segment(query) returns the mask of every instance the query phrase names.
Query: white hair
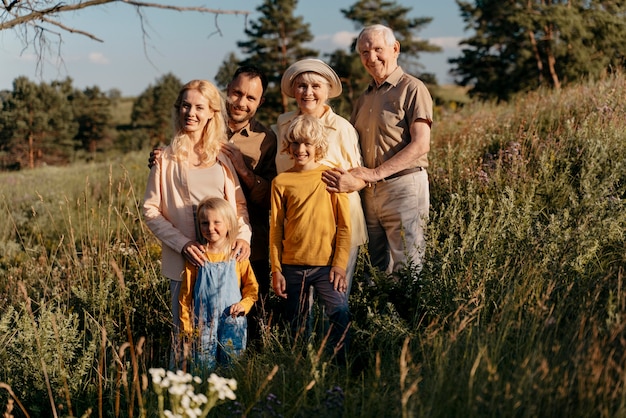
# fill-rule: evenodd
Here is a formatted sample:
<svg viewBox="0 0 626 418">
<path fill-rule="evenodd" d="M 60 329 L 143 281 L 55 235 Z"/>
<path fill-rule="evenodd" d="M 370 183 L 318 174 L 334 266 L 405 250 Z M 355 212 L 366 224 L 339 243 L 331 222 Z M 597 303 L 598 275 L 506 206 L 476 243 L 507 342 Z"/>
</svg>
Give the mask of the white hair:
<svg viewBox="0 0 626 418">
<path fill-rule="evenodd" d="M 392 30 L 388 27 L 381 24 L 374 24 L 376 25 L 367 26 L 362 29 L 357 38 L 356 45 L 356 51 L 360 53 L 359 46 L 360 39 L 365 35 L 371 33 L 382 33 L 385 41 L 386 46 L 393 46 L 397 41 L 397 40 Z"/>
</svg>

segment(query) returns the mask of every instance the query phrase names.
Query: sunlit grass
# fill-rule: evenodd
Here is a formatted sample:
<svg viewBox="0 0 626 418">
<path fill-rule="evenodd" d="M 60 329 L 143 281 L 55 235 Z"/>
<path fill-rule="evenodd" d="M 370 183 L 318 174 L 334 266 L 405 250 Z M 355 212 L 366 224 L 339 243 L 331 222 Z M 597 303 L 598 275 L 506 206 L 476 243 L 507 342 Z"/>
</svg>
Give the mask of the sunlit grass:
<svg viewBox="0 0 626 418">
<path fill-rule="evenodd" d="M 218 375 L 237 380 L 237 400 L 215 407 L 215 416 L 301 416 L 556 417 L 624 417 L 626 363 L 624 271 L 626 266 L 626 82 L 622 75 L 558 92 L 544 91 L 522 96 L 508 104 L 471 104 L 435 122 L 430 156 L 431 208 L 426 265 L 418 276 L 409 265 L 398 278 L 374 277 L 375 287 L 366 286 L 359 269 L 351 297 L 353 339 L 347 367 L 339 366 L 323 354 L 323 325 L 314 341 L 294 343 L 284 331 L 274 326 L 265 336 L 262 351 L 249 351 L 230 369 L 217 370 Z M 146 151 L 108 162 L 0 174 L 0 411 L 33 416 L 71 415 L 152 416 L 158 408 L 158 398 L 148 383 L 150 368 L 167 368 L 169 335 L 168 284 L 160 275 L 159 244 L 143 224 L 139 208 L 147 176 Z"/>
</svg>

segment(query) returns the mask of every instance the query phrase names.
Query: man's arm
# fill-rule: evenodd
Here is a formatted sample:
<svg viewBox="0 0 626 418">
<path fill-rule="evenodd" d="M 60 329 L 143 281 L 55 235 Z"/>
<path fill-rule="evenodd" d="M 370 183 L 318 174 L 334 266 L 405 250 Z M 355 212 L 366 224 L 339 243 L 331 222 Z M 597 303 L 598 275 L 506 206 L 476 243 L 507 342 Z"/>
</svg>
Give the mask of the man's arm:
<svg viewBox="0 0 626 418">
<path fill-rule="evenodd" d="M 429 152 L 430 148 L 430 121 L 423 119 L 418 119 L 411 124 L 410 129 L 411 140 L 409 144 L 388 160 L 377 167 L 372 169 L 362 167 L 356 168 L 350 171 L 352 175 L 361 179 L 368 183 L 374 183 L 413 166 L 416 160 L 421 156 Z"/>
<path fill-rule="evenodd" d="M 263 142 L 261 152 L 261 156 L 254 171 L 246 164 L 243 154 L 239 148 L 233 144 L 223 144 L 222 149 L 232 162 L 234 167 L 241 182 L 245 187 L 248 192 L 249 203 L 257 204 L 269 210 L 270 200 L 270 193 L 271 181 L 276 175 L 275 158 L 276 142 L 274 138 L 269 147 L 267 147 L 268 140 Z"/>
<path fill-rule="evenodd" d="M 412 167 L 415 161 L 424 154 L 429 152 L 430 148 L 430 121 L 419 119 L 414 122 L 410 125 L 411 142 L 404 148 L 388 160 L 379 166 L 373 169 L 362 167 L 358 167 L 348 171 L 341 169 L 334 169 L 325 171 L 322 175 L 322 180 L 326 183 L 328 192 L 351 192 L 363 189 L 367 184 L 377 182 L 405 169 Z"/>
</svg>

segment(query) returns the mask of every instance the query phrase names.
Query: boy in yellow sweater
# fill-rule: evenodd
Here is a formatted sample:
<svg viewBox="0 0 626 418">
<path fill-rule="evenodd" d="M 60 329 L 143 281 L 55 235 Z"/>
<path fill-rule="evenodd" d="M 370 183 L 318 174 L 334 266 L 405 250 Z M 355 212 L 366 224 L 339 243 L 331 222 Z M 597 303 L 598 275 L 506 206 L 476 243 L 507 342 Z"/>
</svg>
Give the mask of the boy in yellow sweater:
<svg viewBox="0 0 626 418">
<path fill-rule="evenodd" d="M 279 297 L 286 299 L 285 316 L 290 321 L 292 334 L 297 335 L 300 329 L 304 330 L 307 322 L 309 288 L 313 286 L 316 293 L 324 303 L 331 327 L 326 348 L 337 354 L 339 360 L 343 362 L 349 337 L 348 330 L 350 318 L 346 293 L 346 271 L 351 245 L 351 227 L 348 195 L 344 193 L 329 193 L 322 181 L 322 173 L 331 168 L 318 163 L 324 156 L 328 147 L 324 127 L 318 118 L 308 115 L 298 115 L 289 126 L 283 152 L 288 152 L 294 161 L 293 167 L 277 176 L 272 183 L 270 230 L 270 257 L 272 273 L 272 287 Z"/>
</svg>

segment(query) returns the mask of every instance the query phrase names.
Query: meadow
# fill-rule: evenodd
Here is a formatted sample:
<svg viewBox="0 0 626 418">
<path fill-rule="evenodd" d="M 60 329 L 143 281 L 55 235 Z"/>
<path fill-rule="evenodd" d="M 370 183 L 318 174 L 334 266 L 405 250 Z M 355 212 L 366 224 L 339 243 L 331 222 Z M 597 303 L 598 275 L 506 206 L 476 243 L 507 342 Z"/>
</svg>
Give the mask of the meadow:
<svg viewBox="0 0 626 418">
<path fill-rule="evenodd" d="M 216 374 L 237 380 L 236 401 L 224 401 L 210 412 L 210 416 L 287 417 L 621 417 L 626 416 L 626 295 L 623 284 L 626 263 L 626 79 L 620 74 L 558 91 L 541 91 L 517 97 L 508 104 L 470 103 L 453 112 L 440 110 L 433 128 L 430 162 L 431 205 L 426 263 L 419 275 L 410 264 L 396 277 L 377 276 L 366 286 L 362 272 L 368 257 L 363 253 L 351 295 L 352 337 L 348 366 L 339 366 L 322 355 L 323 333 L 308 345 L 292 341 L 277 327 L 271 327 L 260 350 L 250 350 L 230 369 L 218 369 Z M 169 336 L 168 283 L 160 276 L 160 246 L 142 221 L 140 206 L 147 176 L 147 150 L 107 161 L 0 174 L 0 411 L 10 417 L 76 416 L 109 417 L 158 416 L 159 398 L 150 382 L 149 368 L 167 368 Z"/>
</svg>

